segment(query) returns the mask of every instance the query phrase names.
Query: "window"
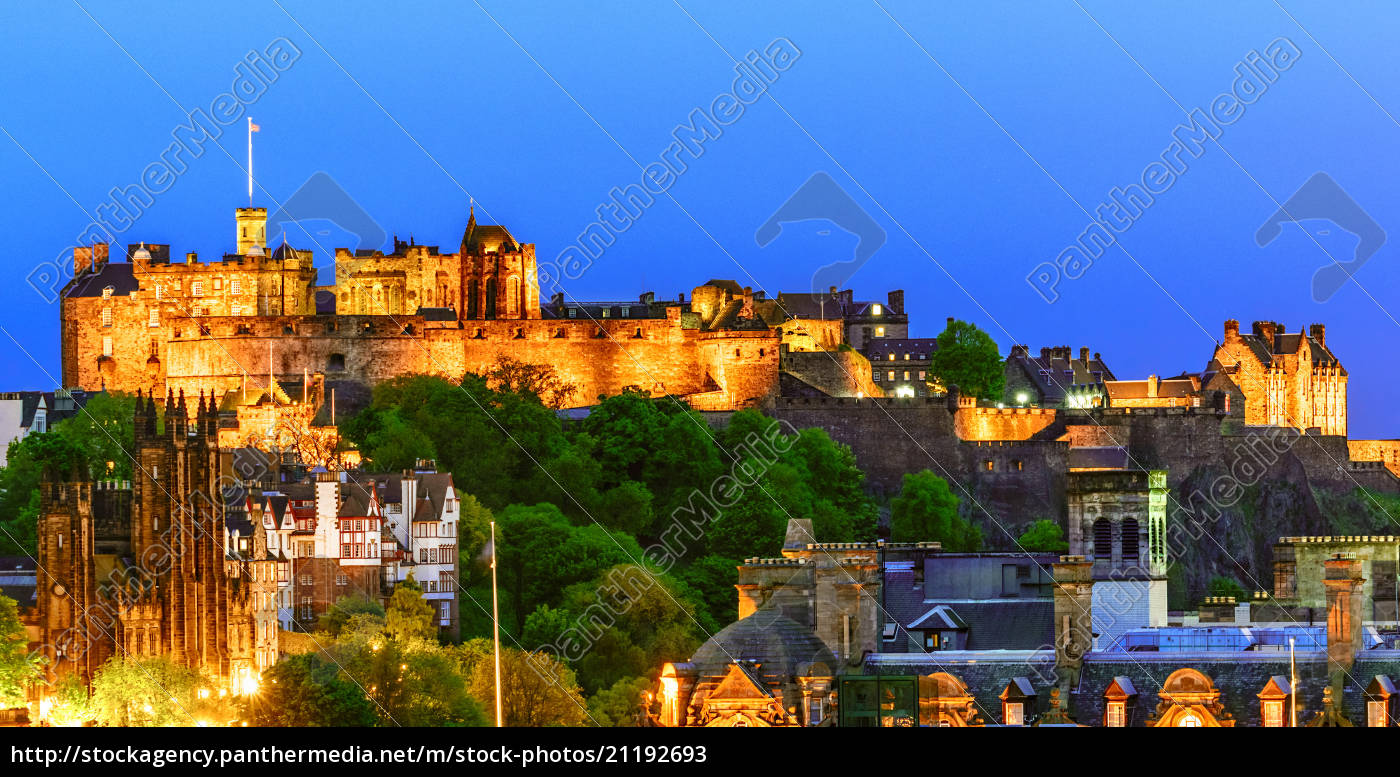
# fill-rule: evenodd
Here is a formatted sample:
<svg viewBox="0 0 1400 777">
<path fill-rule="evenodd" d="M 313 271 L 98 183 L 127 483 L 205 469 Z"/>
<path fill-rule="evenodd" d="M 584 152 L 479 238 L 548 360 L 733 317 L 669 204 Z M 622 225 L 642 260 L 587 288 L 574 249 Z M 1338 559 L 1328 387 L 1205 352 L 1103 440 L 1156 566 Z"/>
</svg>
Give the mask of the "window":
<svg viewBox="0 0 1400 777">
<path fill-rule="evenodd" d="M 109 336 L 104 336 L 102 340 L 102 345 L 103 355 L 107 357 L 113 357 L 113 339 Z"/>
<path fill-rule="evenodd" d="M 230 310 L 230 314 L 233 316 L 241 316 L 243 312 L 242 306 L 237 304 L 232 304 Z"/>
<path fill-rule="evenodd" d="M 918 378 L 921 382 L 926 380 L 926 371 L 920 370 L 918 373 Z"/>
<path fill-rule="evenodd" d="M 1017 702 L 1006 702 L 1004 705 L 1004 725 L 1013 726 L 1023 726 L 1025 722 L 1024 719 L 1024 707 L 1023 703 Z"/>
<path fill-rule="evenodd" d="M 222 278 L 215 278 L 213 282 L 213 287 L 216 291 L 222 289 Z"/>
<path fill-rule="evenodd" d="M 232 294 L 236 295 L 241 294 L 241 282 L 239 279 L 235 279 L 230 282 L 230 290 Z"/>
<path fill-rule="evenodd" d="M 1202 727 L 1202 719 L 1192 712 L 1188 712 L 1178 720 L 1177 727 Z"/>
<path fill-rule="evenodd" d="M 907 351 L 904 355 L 904 360 L 909 361 L 911 358 L 911 354 Z"/>
<path fill-rule="evenodd" d="M 160 301 L 163 297 L 163 284 L 156 284 L 154 287 L 155 299 Z"/>
<path fill-rule="evenodd" d="M 1024 462 L 1021 460 L 1015 460 L 1012 464 L 1014 470 L 1019 471 L 1023 471 L 1024 467 Z"/>
<path fill-rule="evenodd" d="M 892 352 L 888 354 L 888 360 L 891 361 L 895 361 L 895 354 Z"/>
<path fill-rule="evenodd" d="M 1283 727 L 1283 701 L 1267 700 L 1263 702 L 1263 723 L 1264 727 Z"/>
<path fill-rule="evenodd" d="M 1122 557 L 1125 564 L 1136 564 L 1139 559 L 1139 524 L 1135 519 L 1129 518 L 1123 521 L 1121 525 L 1121 531 Z"/>
<path fill-rule="evenodd" d="M 341 587 L 348 585 L 348 576 L 344 574 L 338 574 L 336 578 L 336 585 Z"/>
<path fill-rule="evenodd" d="M 101 312 L 101 318 L 102 326 L 110 328 L 113 323 L 113 310 L 109 307 L 104 307 Z"/>
<path fill-rule="evenodd" d="M 903 374 L 903 379 L 906 380 L 906 381 L 910 379 L 910 371 L 905 370 Z"/>
<path fill-rule="evenodd" d="M 203 281 L 194 281 L 191 285 L 191 295 L 197 297 L 202 296 L 203 292 Z"/>
<path fill-rule="evenodd" d="M 879 382 L 881 379 L 881 375 L 879 371 L 875 371 L 872 377 L 874 382 Z"/>
<path fill-rule="evenodd" d="M 936 632 L 926 632 L 924 641 L 926 650 L 936 650 L 940 648 L 940 635 Z"/>
<path fill-rule="evenodd" d="M 577 308 L 572 308 L 572 307 L 568 309 L 568 317 L 571 319 L 577 319 Z"/>
<path fill-rule="evenodd" d="M 885 329 L 882 325 L 881 327 L 875 327 L 875 337 L 885 337 Z"/>
<path fill-rule="evenodd" d="M 994 471 L 994 460 L 985 460 L 983 463 L 983 467 L 985 471 Z"/>
<path fill-rule="evenodd" d="M 341 557 L 345 558 L 349 558 L 351 554 L 351 546 L 347 543 L 343 543 L 341 546 Z"/>
<path fill-rule="evenodd" d="M 1097 559 L 1107 561 L 1112 558 L 1112 525 L 1108 520 L 1101 518 L 1095 521 L 1093 525 L 1093 551 L 1091 555 Z"/>
<path fill-rule="evenodd" d="M 1105 727 L 1126 727 L 1126 703 L 1121 701 L 1111 701 L 1107 703 L 1105 718 Z"/>
<path fill-rule="evenodd" d="M 159 317 L 159 310 L 154 308 L 148 311 L 148 326 L 154 328 L 160 326 Z"/>
<path fill-rule="evenodd" d="M 887 379 L 890 381 L 894 381 L 896 378 L 896 371 L 890 370 L 887 374 Z"/>
<path fill-rule="evenodd" d="M 1386 701 L 1382 700 L 1368 700 L 1367 705 L 1367 723 L 1368 727 L 1388 727 L 1388 722 L 1386 712 Z"/>
<path fill-rule="evenodd" d="M 102 299 L 106 301 L 110 300 L 114 292 L 114 287 L 108 286 L 103 289 L 102 295 Z"/>
</svg>

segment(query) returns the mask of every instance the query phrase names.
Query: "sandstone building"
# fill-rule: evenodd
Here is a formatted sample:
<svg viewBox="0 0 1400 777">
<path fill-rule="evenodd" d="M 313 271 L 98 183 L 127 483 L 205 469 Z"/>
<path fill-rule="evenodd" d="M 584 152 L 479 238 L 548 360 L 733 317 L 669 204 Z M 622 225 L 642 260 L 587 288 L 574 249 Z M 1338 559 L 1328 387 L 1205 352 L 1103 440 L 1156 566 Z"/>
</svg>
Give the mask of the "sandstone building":
<svg viewBox="0 0 1400 777">
<path fill-rule="evenodd" d="M 1300 429 L 1316 427 L 1325 435 L 1345 436 L 1347 432 L 1347 372 L 1326 345 L 1325 325 L 1313 324 L 1307 332 L 1287 333 L 1283 325 L 1268 321 L 1254 321 L 1251 333 L 1241 334 L 1238 320 L 1225 321 L 1223 342 L 1217 347 L 1214 358 L 1245 395 L 1245 422 L 1254 425 L 1290 426 Z"/>
<path fill-rule="evenodd" d="M 696 288 L 690 299 L 658 300 L 648 292 L 633 302 L 586 302 L 563 298 L 541 299 L 534 245 L 517 240 L 504 226 L 478 224 L 471 213 L 460 242 L 452 253 L 395 238 L 392 252 L 337 250 L 334 286 L 318 287 L 310 253 L 287 246 L 264 246 L 266 209 L 240 207 L 235 216 L 238 252 L 208 262 L 191 253 L 175 261 L 167 244 L 128 245 L 124 261 L 114 261 L 105 243 L 75 251 L 73 279 L 64 287 L 61 303 L 63 381 L 65 386 L 107 390 L 225 394 L 242 388 L 247 376 L 272 374 L 273 381 L 294 383 L 307 373 L 324 373 L 325 380 L 368 385 L 409 372 L 455 376 L 486 369 L 504 353 L 524 362 L 550 365 L 578 388 L 573 399 L 582 406 L 629 386 L 685 397 L 696 409 L 725 410 L 756 404 L 779 390 L 780 351 L 833 353 L 852 337 L 904 336 L 908 331 L 902 292 L 891 292 L 888 303 L 854 303 L 849 292 L 826 295 L 782 295 L 774 300 L 730 281 L 715 280 Z M 821 388 L 849 395 L 870 390 L 868 363 L 835 371 L 838 385 Z"/>
<path fill-rule="evenodd" d="M 255 687 L 260 673 L 277 661 L 276 582 L 286 577 L 285 559 L 263 541 L 230 541 L 220 497 L 221 462 L 213 404 L 202 397 L 189 408 L 183 395 L 166 399 L 165 430 L 158 433 L 155 400 L 138 397 L 135 425 L 136 480 L 129 484 L 46 477 L 41 487 L 37 561 L 44 575 L 30 620 L 47 655 L 51 679 L 73 673 L 89 684 L 96 669 L 109 659 L 165 656 L 178 664 L 203 672 L 238 693 Z"/>
</svg>

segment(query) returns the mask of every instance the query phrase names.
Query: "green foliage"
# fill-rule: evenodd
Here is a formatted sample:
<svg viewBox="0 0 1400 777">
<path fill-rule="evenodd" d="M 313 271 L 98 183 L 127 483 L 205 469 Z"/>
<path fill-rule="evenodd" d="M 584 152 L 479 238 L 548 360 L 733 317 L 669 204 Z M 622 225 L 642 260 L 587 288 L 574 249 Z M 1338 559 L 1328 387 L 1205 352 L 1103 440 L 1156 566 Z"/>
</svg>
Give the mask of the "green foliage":
<svg viewBox="0 0 1400 777">
<path fill-rule="evenodd" d="M 1068 550 L 1068 543 L 1060 526 L 1054 521 L 1042 518 L 1038 519 L 1028 526 L 1018 539 L 1020 548 L 1027 551 L 1046 552 L 1063 552 Z"/>
<path fill-rule="evenodd" d="M 136 660 L 112 659 L 98 669 L 93 680 L 91 702 L 93 719 L 101 726 L 161 727 L 169 726 L 224 725 L 237 719 L 240 714 L 232 697 L 220 696 L 215 690 L 220 686 L 215 680 L 163 657 Z"/>
<path fill-rule="evenodd" d="M 677 576 L 690 588 L 695 591 L 714 623 L 722 627 L 737 619 L 737 599 L 735 587 L 738 581 L 737 567 L 739 563 L 737 559 L 711 554 L 697 559 L 689 565 L 677 571 Z"/>
<path fill-rule="evenodd" d="M 74 727 L 81 726 L 94 719 L 94 710 L 90 700 L 88 690 L 76 674 L 66 674 L 52 686 L 48 693 L 49 705 L 47 719 L 50 724 L 62 727 Z"/>
<path fill-rule="evenodd" d="M 342 675 L 340 667 L 319 653 L 290 656 L 280 661 L 265 673 L 260 696 L 254 707 L 254 719 L 258 726 L 292 727 L 308 726 L 323 727 L 335 726 L 358 727 L 374 726 L 378 721 L 375 705 L 360 687 Z"/>
<path fill-rule="evenodd" d="M 332 636 L 339 636 L 347 624 L 355 615 L 368 614 L 382 618 L 385 614 L 385 607 L 361 593 L 354 594 L 340 597 L 319 620 L 318 627 Z"/>
<path fill-rule="evenodd" d="M 0 709 L 24 705 L 26 686 L 40 677 L 43 660 L 27 651 L 28 639 L 25 627 L 19 619 L 17 602 L 0 594 Z"/>
<path fill-rule="evenodd" d="M 919 472 L 904 475 L 901 493 L 891 501 L 891 540 L 900 542 L 939 541 L 947 551 L 974 551 L 980 549 L 982 542 L 981 529 L 958 515 L 959 499 L 953 494 L 944 480 L 927 469 Z"/>
<path fill-rule="evenodd" d="M 643 714 L 644 699 L 652 684 L 647 677 L 639 676 L 620 679 L 609 688 L 601 690 L 589 698 L 588 703 L 589 714 L 596 725 L 607 727 L 631 727 L 638 726 Z"/>
<path fill-rule="evenodd" d="M 577 726 L 588 723 L 587 708 L 572 670 L 554 657 L 544 652 L 529 653 L 502 645 L 501 668 L 502 708 L 504 725 L 514 727 Z M 469 688 L 474 696 L 482 700 L 488 718 L 494 718 L 495 692 L 495 673 L 492 641 L 480 638 L 463 644 L 458 651 L 463 674 L 470 678 Z"/>
<path fill-rule="evenodd" d="M 990 336 L 971 323 L 954 319 L 937 338 L 937 348 L 930 359 L 930 376 L 945 387 L 956 385 L 963 395 L 986 399 L 999 399 L 1003 393 L 1004 379 L 1003 363 L 997 345 Z"/>
<path fill-rule="evenodd" d="M 1209 582 L 1207 589 L 1207 596 L 1234 597 L 1236 601 L 1241 602 L 1246 601 L 1249 597 L 1243 585 L 1235 579 L 1227 576 L 1215 576 Z"/>
<path fill-rule="evenodd" d="M 455 649 L 421 637 L 392 638 L 384 625 L 372 616 L 360 615 L 352 619 L 340 638 L 327 649 L 342 672 L 340 676 L 355 684 L 370 701 L 380 726 L 480 726 L 485 724 L 481 702 L 469 691 L 467 675 L 461 671 Z"/>
<path fill-rule="evenodd" d="M 492 511 L 486 507 L 473 495 L 457 490 L 459 502 L 459 516 L 457 525 L 458 541 L 458 568 L 462 587 L 470 587 L 483 580 L 489 572 L 489 557 L 485 556 L 485 550 L 490 538 L 490 525 L 494 517 Z"/>
<path fill-rule="evenodd" d="M 510 598 L 515 616 L 515 633 L 523 631 L 526 616 L 541 604 L 557 605 L 566 586 L 592 579 L 602 571 L 616 564 L 642 559 L 641 549 L 633 538 L 625 534 L 611 533 L 597 525 L 575 526 L 553 504 L 543 503 L 534 506 L 512 505 L 500 513 L 497 528 L 499 583 L 503 598 Z"/>
<path fill-rule="evenodd" d="M 522 643 L 530 647 L 552 645 L 583 654 L 571 662 L 584 692 L 593 694 L 628 676 L 647 674 L 666 661 L 692 654 L 706 635 L 718 629 L 699 603 L 699 596 L 680 581 L 636 564 L 617 565 L 591 580 L 568 587 L 558 608 L 540 607 L 528 617 Z"/>
<path fill-rule="evenodd" d="M 415 639 L 436 640 L 437 629 L 434 624 L 435 612 L 433 606 L 422 598 L 422 588 L 416 582 L 411 571 L 406 580 L 398 583 L 395 587 L 384 613 L 385 619 L 385 633 L 393 640 L 405 642 Z"/>
</svg>

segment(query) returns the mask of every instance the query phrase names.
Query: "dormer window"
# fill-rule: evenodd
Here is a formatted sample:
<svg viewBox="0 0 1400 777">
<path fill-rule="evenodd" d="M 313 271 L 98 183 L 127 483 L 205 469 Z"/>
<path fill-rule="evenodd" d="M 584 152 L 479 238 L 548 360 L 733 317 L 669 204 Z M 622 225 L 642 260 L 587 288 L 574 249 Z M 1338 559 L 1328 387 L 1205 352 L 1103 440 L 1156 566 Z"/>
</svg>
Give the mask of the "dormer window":
<svg viewBox="0 0 1400 777">
<path fill-rule="evenodd" d="M 103 289 L 102 294 L 103 300 L 109 300 L 112 298 L 114 291 L 114 287 L 109 285 Z"/>
<path fill-rule="evenodd" d="M 878 304 L 872 304 L 871 309 L 871 315 L 876 316 L 882 315 L 883 310 L 882 305 Z"/>
</svg>

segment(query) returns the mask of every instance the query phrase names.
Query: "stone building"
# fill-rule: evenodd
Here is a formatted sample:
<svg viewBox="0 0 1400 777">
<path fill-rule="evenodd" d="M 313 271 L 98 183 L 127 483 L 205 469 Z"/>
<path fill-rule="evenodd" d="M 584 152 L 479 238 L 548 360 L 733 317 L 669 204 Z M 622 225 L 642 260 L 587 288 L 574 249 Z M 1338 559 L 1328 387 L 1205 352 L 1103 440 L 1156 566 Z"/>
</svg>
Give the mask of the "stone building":
<svg viewBox="0 0 1400 777">
<path fill-rule="evenodd" d="M 1027 345 L 1014 345 L 1006 360 L 1004 370 L 1004 395 L 1006 404 L 1078 408 L 1096 407 L 1104 404 L 1094 400 L 1103 396 L 1103 382 L 1116 379 L 1099 353 L 1090 354 L 1089 347 L 1081 347 L 1077 358 L 1073 356 L 1070 346 L 1042 347 L 1038 356 L 1032 356 Z"/>
<path fill-rule="evenodd" d="M 263 245 L 266 209 L 241 207 L 235 214 L 239 253 L 204 263 L 194 254 L 173 262 L 169 245 L 129 245 L 125 262 L 109 261 L 110 247 L 102 243 L 75 251 L 73 279 L 64 287 L 61 300 L 63 382 L 65 386 L 131 392 L 226 392 L 240 389 L 248 375 L 270 372 L 275 381 L 292 384 L 307 372 L 366 386 L 409 372 L 451 376 L 485 371 L 503 355 L 553 367 L 577 388 L 573 401 L 582 406 L 629 386 L 684 397 L 698 409 L 728 410 L 760 403 L 779 391 L 779 350 L 835 352 L 854 331 L 900 336 L 908 331 L 902 292 L 890 292 L 889 304 L 842 301 L 832 315 L 803 297 L 769 299 L 732 281 L 714 280 L 672 300 L 658 301 L 648 292 L 636 304 L 602 305 L 557 299 L 541 304 L 534 245 L 517 240 L 504 226 L 477 224 L 473 212 L 455 252 L 395 239 L 392 252 L 337 250 L 334 286 L 318 287 L 309 252 Z M 859 393 L 860 377 L 824 389 L 844 396 Z"/>
<path fill-rule="evenodd" d="M 109 659 L 165 656 L 180 665 L 203 672 L 236 692 L 246 692 L 277 658 L 277 634 L 273 624 L 275 582 L 287 573 L 261 536 L 231 534 L 223 508 L 220 454 L 213 403 L 201 397 L 191 408 L 183 396 L 166 398 L 165 432 L 158 432 L 155 399 L 138 397 L 135 424 L 136 480 L 126 489 L 81 478 L 61 481 L 47 476 L 42 484 L 37 565 L 45 572 L 30 619 L 48 661 L 50 679 L 73 673 L 89 684 L 96 669 Z"/>
<path fill-rule="evenodd" d="M 897 397 L 926 397 L 934 393 L 934 387 L 930 384 L 929 371 L 933 354 L 937 349 L 937 338 L 886 338 L 867 339 L 863 352 L 870 363 L 872 381 L 881 387 L 885 395 Z"/>
<path fill-rule="evenodd" d="M 1283 324 L 1267 321 L 1254 321 L 1251 333 L 1241 334 L 1238 320 L 1227 320 L 1224 326 L 1224 341 L 1216 347 L 1214 358 L 1246 397 L 1245 422 L 1254 425 L 1290 426 L 1300 429 L 1316 427 L 1325 435 L 1345 436 L 1347 432 L 1347 372 L 1327 346 L 1324 324 L 1312 324 L 1307 332 L 1287 333 Z"/>
</svg>

